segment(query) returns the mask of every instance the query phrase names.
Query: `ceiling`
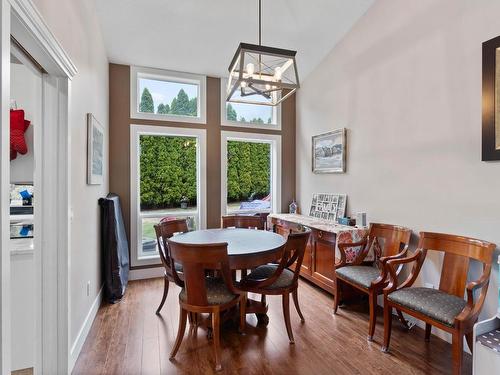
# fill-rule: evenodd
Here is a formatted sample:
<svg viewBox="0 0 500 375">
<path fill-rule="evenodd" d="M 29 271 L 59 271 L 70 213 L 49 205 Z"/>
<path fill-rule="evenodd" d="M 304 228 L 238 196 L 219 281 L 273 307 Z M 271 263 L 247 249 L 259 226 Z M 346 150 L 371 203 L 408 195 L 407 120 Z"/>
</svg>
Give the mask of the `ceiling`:
<svg viewBox="0 0 500 375">
<path fill-rule="evenodd" d="M 239 42 L 258 43 L 258 15 L 257 0 L 95 0 L 109 59 L 111 62 L 159 68 L 216 76 L 225 76 L 230 62 Z M 374 0 L 263 0 L 262 35 L 262 44 L 271 46 L 296 50 L 300 78 L 304 79 L 320 62 L 370 6 Z"/>
</svg>

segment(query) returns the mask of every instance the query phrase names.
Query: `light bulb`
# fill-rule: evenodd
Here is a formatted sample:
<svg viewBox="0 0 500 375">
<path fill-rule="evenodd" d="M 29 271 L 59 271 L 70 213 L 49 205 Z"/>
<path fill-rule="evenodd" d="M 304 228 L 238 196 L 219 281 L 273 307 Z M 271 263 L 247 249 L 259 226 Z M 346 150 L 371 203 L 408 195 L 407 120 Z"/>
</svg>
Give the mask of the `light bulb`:
<svg viewBox="0 0 500 375">
<path fill-rule="evenodd" d="M 282 72 L 281 67 L 276 67 L 275 70 L 274 74 L 274 78 L 277 80 L 281 80 L 282 74 Z"/>
<path fill-rule="evenodd" d="M 247 74 L 251 76 L 252 75 L 254 74 L 255 68 L 253 63 L 248 63 L 246 66 Z"/>
</svg>

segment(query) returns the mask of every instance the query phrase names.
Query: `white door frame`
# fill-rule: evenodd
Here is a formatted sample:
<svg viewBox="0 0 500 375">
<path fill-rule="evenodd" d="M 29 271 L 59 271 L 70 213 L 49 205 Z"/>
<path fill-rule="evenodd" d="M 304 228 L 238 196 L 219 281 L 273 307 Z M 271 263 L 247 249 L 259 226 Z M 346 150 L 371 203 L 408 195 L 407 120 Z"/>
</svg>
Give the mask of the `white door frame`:
<svg viewBox="0 0 500 375">
<path fill-rule="evenodd" d="M 140 135 L 176 136 L 185 137 L 197 137 L 197 194 L 198 198 L 197 203 L 199 219 L 198 225 L 200 230 L 206 228 L 206 156 L 206 130 L 204 129 L 159 126 L 143 125 L 133 125 L 130 126 L 130 159 L 131 207 L 131 246 L 131 256 L 130 265 L 135 266 L 161 264 L 159 256 L 149 259 L 138 259 L 139 247 L 139 239 L 137 235 L 139 226 L 140 199 L 138 199 L 140 183 L 139 182 L 140 175 L 139 164 L 139 147 L 138 143 Z"/>
<path fill-rule="evenodd" d="M 10 36 L 12 35 L 47 72 L 43 77 L 43 93 L 42 128 L 39 134 L 40 160 L 36 162 L 34 181 L 37 197 L 35 201 L 35 264 L 38 270 L 37 309 L 39 313 L 35 370 L 44 374 L 63 374 L 69 372 L 69 305 L 68 284 L 70 231 L 69 197 L 69 151 L 70 137 L 68 121 L 69 82 L 77 71 L 75 66 L 49 29 L 31 0 L 0 0 L 1 41 L 0 80 L 1 87 L 0 96 L 1 105 L 0 112 L 1 123 L 0 136 L 1 147 L 0 162 L 0 234 L 1 245 L 0 272 L 1 288 L 0 293 L 1 317 L 0 365 L 2 374 L 10 374 L 11 341 L 10 324 L 10 262 L 9 206 L 10 174 L 9 147 L 10 55 Z"/>
</svg>

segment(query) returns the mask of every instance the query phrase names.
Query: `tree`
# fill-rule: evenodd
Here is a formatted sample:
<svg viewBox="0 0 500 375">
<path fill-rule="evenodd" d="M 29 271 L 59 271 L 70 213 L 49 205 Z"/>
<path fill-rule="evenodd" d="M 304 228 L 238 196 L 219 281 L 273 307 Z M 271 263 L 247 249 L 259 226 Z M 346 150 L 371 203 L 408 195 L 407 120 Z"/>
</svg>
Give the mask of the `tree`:
<svg viewBox="0 0 500 375">
<path fill-rule="evenodd" d="M 198 115 L 197 106 L 197 99 L 196 97 L 189 100 L 189 110 L 188 114 L 191 116 L 196 116 Z"/>
<path fill-rule="evenodd" d="M 237 113 L 233 106 L 229 103 L 228 104 L 226 110 L 226 114 L 227 120 L 233 121 L 237 121 Z"/>
<path fill-rule="evenodd" d="M 264 124 L 264 123 L 263 119 L 259 117 L 260 118 L 254 118 L 249 122 L 256 124 Z"/>
<path fill-rule="evenodd" d="M 181 88 L 176 98 L 174 98 L 171 104 L 171 113 L 177 115 L 189 115 L 192 111 L 189 98 L 185 91 Z"/>
<path fill-rule="evenodd" d="M 145 113 L 154 113 L 154 103 L 153 98 L 148 88 L 144 88 L 143 92 L 141 96 L 141 99 L 139 107 L 139 111 Z"/>
<path fill-rule="evenodd" d="M 170 106 L 168 104 L 164 104 L 162 103 L 158 105 L 157 113 L 160 114 L 169 114 L 170 112 Z"/>
</svg>

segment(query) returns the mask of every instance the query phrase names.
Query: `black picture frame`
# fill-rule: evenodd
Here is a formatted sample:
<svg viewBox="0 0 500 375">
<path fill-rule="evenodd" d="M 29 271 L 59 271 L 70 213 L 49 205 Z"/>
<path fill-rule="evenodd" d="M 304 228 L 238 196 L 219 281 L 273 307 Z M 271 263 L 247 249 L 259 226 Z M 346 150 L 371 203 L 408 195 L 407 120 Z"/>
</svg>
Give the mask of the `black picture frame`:
<svg viewBox="0 0 500 375">
<path fill-rule="evenodd" d="M 495 93 L 496 77 L 496 51 L 500 46 L 500 35 L 483 43 L 482 46 L 482 161 L 495 161 L 500 160 L 500 149 L 496 149 L 496 137 L 495 133 L 496 127 L 495 121 L 496 113 Z"/>
</svg>

